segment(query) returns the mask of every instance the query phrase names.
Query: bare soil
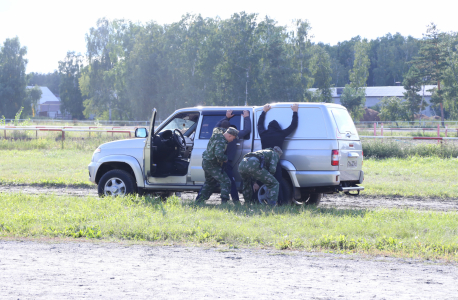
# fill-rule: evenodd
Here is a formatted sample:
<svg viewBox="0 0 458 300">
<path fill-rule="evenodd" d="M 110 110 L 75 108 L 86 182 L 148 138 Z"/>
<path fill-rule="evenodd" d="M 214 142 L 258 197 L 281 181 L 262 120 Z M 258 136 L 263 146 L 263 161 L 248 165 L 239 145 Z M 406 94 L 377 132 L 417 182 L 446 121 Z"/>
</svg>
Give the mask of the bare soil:
<svg viewBox="0 0 458 300">
<path fill-rule="evenodd" d="M 226 299 L 458 299 L 458 266 L 383 257 L 369 259 L 359 256 L 288 251 L 246 249 L 224 250 L 177 246 L 160 246 L 81 242 L 64 242 L 0 241 L 0 298 L 5 299 L 213 299 L 217 298 Z"/>
<path fill-rule="evenodd" d="M 426 198 L 395 197 L 379 196 L 365 196 L 363 192 L 360 196 L 347 196 L 343 194 L 333 195 L 324 195 L 319 207 L 346 209 L 366 209 L 389 208 L 405 208 L 421 210 L 450 211 L 458 211 L 458 199 Z M 30 194 L 47 194 L 75 196 L 83 197 L 88 196 L 97 196 L 97 191 L 96 186 L 92 187 L 80 187 L 70 186 L 52 187 L 32 185 L 0 185 L 0 193 L 15 193 L 20 192 Z M 181 193 L 181 198 L 185 201 L 193 201 L 196 197 L 196 193 Z M 212 204 L 216 204 L 221 203 L 217 194 L 214 194 L 207 203 Z"/>
</svg>

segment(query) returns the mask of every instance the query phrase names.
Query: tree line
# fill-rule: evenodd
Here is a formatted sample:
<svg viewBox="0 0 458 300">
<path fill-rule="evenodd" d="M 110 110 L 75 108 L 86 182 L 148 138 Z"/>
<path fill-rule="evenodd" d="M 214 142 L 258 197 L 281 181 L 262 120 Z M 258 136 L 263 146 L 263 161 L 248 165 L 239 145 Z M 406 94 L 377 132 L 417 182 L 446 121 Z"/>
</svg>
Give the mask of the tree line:
<svg viewBox="0 0 458 300">
<path fill-rule="evenodd" d="M 380 109 L 384 118 L 392 117 L 391 112 L 396 111 L 403 118 L 413 118 L 413 114 L 419 111 L 422 105 L 415 92 L 424 84 L 438 84 L 432 102 L 438 107 L 442 105 L 445 117 L 458 119 L 458 108 L 456 104 L 458 80 L 455 71 L 457 67 L 457 33 L 442 33 L 432 24 L 427 28 L 427 32 L 422 39 L 405 37 L 398 33 L 369 41 L 356 37 L 332 46 L 311 41 L 311 24 L 304 20 L 295 20 L 292 27 L 281 26 L 272 18 L 240 12 L 227 19 L 213 18 L 203 18 L 199 15 L 185 15 L 176 23 L 160 25 L 153 21 L 143 24 L 120 19 L 113 20 L 99 19 L 86 35 L 86 52 L 84 56 L 71 51 L 59 63 L 58 71 L 47 74 L 23 74 L 19 76 L 31 85 L 46 85 L 61 98 L 64 109 L 77 118 L 86 118 L 93 114 L 102 119 L 142 120 L 149 119 L 152 107 L 157 107 L 161 117 L 165 117 L 177 108 L 201 105 L 260 105 L 271 102 L 285 101 L 298 102 L 332 102 L 331 87 L 345 87 L 341 96 L 341 103 L 347 107 L 355 119 L 361 118 L 365 102 L 365 87 L 402 84 L 406 89 L 405 99 L 393 106 L 389 101 L 382 101 Z M 0 101 L 5 102 L 2 92 L 4 88 L 2 63 L 0 67 Z M 0 103 L 0 114 L 10 116 L 15 108 L 8 112 Z M 4 48 L 11 40 L 6 41 L 0 53 L 0 63 Z M 25 93 L 18 93 L 16 97 L 26 99 Z M 19 108 L 25 101 L 14 100 Z M 26 50 L 18 45 L 17 52 Z M 386 109 L 398 105 L 397 110 Z"/>
</svg>

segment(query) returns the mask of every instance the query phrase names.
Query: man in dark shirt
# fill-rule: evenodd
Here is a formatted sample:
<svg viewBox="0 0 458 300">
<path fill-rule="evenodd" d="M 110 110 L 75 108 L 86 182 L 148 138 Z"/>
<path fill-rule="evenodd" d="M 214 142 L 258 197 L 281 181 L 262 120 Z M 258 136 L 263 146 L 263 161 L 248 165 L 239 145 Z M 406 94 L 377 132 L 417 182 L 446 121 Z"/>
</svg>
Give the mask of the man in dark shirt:
<svg viewBox="0 0 458 300">
<path fill-rule="evenodd" d="M 269 124 L 267 130 L 265 129 L 264 125 L 266 114 L 272 107 L 268 104 L 263 106 L 263 111 L 260 116 L 257 125 L 259 134 L 261 139 L 262 149 L 270 148 L 274 148 L 276 146 L 280 147 L 283 151 L 283 145 L 285 138 L 293 132 L 297 128 L 298 124 L 298 114 L 299 104 L 294 104 L 290 106 L 293 112 L 292 121 L 289 127 L 282 130 L 280 126 L 276 120 L 272 120 Z M 281 187 L 282 177 L 282 170 L 279 160 L 274 176 L 280 184 L 279 196 L 278 201 L 278 205 L 287 204 L 288 199 L 284 199 L 284 194 Z M 256 183 L 253 189 L 257 190 L 259 187 Z"/>
<path fill-rule="evenodd" d="M 239 131 L 236 139 L 231 142 L 229 142 L 227 146 L 226 153 L 228 160 L 223 167 L 225 170 L 231 182 L 231 197 L 234 202 L 235 203 L 240 201 L 235 181 L 233 174 L 233 162 L 237 149 L 237 143 L 239 143 L 239 139 L 243 139 L 243 138 L 251 133 L 251 124 L 250 115 L 248 111 L 244 110 L 242 115 L 244 120 L 244 129 Z M 232 109 L 226 112 L 226 117 L 218 122 L 215 127 L 222 127 L 223 123 L 230 122 L 229 120 L 234 116 Z M 237 129 L 234 125 L 229 125 L 230 127 L 234 127 Z"/>
</svg>

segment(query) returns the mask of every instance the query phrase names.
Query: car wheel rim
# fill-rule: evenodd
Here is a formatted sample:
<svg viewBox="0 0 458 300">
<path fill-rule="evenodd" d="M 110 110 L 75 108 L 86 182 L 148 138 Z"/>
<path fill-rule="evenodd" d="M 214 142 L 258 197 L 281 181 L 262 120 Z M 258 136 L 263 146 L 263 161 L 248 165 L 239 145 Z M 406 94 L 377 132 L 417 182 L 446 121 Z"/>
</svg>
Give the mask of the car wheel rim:
<svg viewBox="0 0 458 300">
<path fill-rule="evenodd" d="M 104 187 L 104 192 L 105 196 L 124 196 L 126 193 L 126 186 L 124 182 L 119 178 L 110 178 L 106 183 Z"/>
<path fill-rule="evenodd" d="M 258 200 L 260 204 L 267 204 L 267 187 L 264 185 L 263 185 L 259 188 L 258 193 Z"/>
</svg>

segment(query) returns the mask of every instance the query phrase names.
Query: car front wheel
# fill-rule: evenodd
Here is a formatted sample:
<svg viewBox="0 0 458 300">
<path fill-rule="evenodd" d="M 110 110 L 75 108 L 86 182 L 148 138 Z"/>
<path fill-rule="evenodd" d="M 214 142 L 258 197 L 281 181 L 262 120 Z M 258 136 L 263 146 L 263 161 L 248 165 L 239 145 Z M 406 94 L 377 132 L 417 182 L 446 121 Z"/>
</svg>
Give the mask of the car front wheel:
<svg viewBox="0 0 458 300">
<path fill-rule="evenodd" d="M 135 181 L 133 177 L 128 173 L 126 171 L 122 170 L 115 169 L 110 171 L 103 175 L 98 184 L 98 192 L 99 196 L 124 196 L 135 192 Z"/>
</svg>

